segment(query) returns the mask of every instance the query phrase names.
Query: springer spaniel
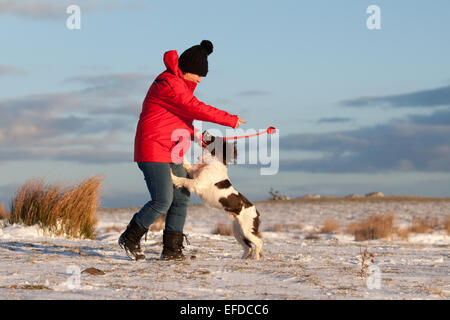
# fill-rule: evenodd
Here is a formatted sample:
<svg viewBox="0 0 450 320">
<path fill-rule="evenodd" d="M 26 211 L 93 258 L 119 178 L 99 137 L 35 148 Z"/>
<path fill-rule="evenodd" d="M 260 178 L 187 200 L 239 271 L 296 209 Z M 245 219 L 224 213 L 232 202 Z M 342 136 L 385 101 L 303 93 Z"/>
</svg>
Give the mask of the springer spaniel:
<svg viewBox="0 0 450 320">
<path fill-rule="evenodd" d="M 244 250 L 242 258 L 244 259 L 252 257 L 253 251 L 252 243 L 255 248 L 255 254 L 254 258 L 259 259 L 262 255 L 261 251 L 263 242 L 259 231 L 260 221 L 260 215 L 255 206 L 244 196 L 233 187 L 229 179 L 227 171 L 227 164 L 229 159 L 236 160 L 236 142 L 232 143 L 227 143 L 221 138 L 217 138 L 204 131 L 202 146 L 204 150 L 201 156 L 199 157 L 200 163 L 192 165 L 184 159 L 183 164 L 187 171 L 189 178 L 178 177 L 172 174 L 173 185 L 178 188 L 186 187 L 190 192 L 198 195 L 207 205 L 224 210 L 233 221 L 232 226 L 233 233 L 236 239 L 242 246 Z"/>
</svg>

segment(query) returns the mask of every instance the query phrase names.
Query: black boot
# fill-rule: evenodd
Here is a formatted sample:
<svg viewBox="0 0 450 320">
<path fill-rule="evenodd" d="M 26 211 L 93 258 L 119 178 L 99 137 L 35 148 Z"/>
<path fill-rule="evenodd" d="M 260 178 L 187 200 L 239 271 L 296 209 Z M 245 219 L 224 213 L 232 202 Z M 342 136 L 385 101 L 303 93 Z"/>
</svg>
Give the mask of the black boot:
<svg viewBox="0 0 450 320">
<path fill-rule="evenodd" d="M 142 237 L 148 230 L 140 227 L 137 223 L 132 220 L 127 227 L 124 233 L 123 232 L 118 241 L 121 248 L 124 249 L 128 257 L 133 260 L 140 260 L 145 259 L 145 256 L 141 249 L 140 245 L 140 241 Z"/>
<path fill-rule="evenodd" d="M 163 250 L 161 256 L 161 260 L 184 260 L 185 258 L 181 250 L 184 249 L 183 242 L 183 238 L 186 237 L 182 232 L 164 231 L 163 234 Z"/>
</svg>

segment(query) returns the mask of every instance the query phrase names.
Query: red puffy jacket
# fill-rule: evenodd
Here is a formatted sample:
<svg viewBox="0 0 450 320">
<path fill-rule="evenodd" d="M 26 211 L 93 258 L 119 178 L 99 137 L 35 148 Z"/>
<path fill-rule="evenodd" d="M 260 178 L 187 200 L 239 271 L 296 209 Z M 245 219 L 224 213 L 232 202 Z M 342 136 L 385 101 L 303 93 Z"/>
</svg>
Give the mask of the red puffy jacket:
<svg viewBox="0 0 450 320">
<path fill-rule="evenodd" d="M 178 66 L 178 56 L 177 51 L 173 50 L 164 53 L 164 62 L 167 70 L 160 74 L 151 85 L 145 98 L 136 131 L 134 162 L 156 162 L 181 163 L 184 155 L 189 147 L 196 130 L 192 124 L 193 120 L 207 121 L 235 128 L 239 117 L 208 105 L 198 100 L 193 94 L 197 83 L 184 79 L 182 73 Z M 177 141 L 172 141 L 172 133 L 177 129 L 184 129 L 189 133 L 188 137 L 181 136 Z M 180 143 L 184 146 L 180 151 L 180 145 L 174 150 L 175 146 Z"/>
</svg>

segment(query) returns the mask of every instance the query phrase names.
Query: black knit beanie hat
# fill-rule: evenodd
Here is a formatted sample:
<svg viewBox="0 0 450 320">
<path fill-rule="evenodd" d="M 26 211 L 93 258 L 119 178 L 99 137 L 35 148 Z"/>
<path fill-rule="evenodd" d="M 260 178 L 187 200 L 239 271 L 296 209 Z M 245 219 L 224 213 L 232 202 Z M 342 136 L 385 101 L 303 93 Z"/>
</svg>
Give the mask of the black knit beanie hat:
<svg viewBox="0 0 450 320">
<path fill-rule="evenodd" d="M 208 40 L 203 40 L 200 45 L 196 45 L 184 51 L 179 58 L 179 66 L 180 70 L 184 73 L 192 73 L 204 77 L 208 74 L 208 63 L 207 56 L 213 52 L 213 44 Z"/>
</svg>

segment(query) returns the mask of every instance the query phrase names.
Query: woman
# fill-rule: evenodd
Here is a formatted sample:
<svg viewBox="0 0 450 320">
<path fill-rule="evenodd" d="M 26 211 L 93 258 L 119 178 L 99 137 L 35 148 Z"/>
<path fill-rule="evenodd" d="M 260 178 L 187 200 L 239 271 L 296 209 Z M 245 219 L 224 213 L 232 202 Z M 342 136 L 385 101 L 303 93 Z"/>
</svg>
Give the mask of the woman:
<svg viewBox="0 0 450 320">
<path fill-rule="evenodd" d="M 183 244 L 183 229 L 185 222 L 190 195 L 189 190 L 175 188 L 172 183 L 170 168 L 175 176 L 186 177 L 187 173 L 182 164 L 183 157 L 192 139 L 201 139 L 201 134 L 192 125 L 193 120 L 207 121 L 235 128 L 246 122 L 238 117 L 200 102 L 193 94 L 196 87 L 207 74 L 208 70 L 207 56 L 214 50 L 211 41 L 203 40 L 200 45 L 196 45 L 184 51 L 179 58 L 175 50 L 169 51 L 164 54 L 164 62 L 167 69 L 157 77 L 150 87 L 144 102 L 137 128 L 135 140 L 135 160 L 142 171 L 152 200 L 145 204 L 139 212 L 135 214 L 124 232 L 119 239 L 119 244 L 131 259 L 135 260 L 146 259 L 140 247 L 140 240 L 154 221 L 163 214 L 167 212 L 163 237 L 163 249 L 160 259 L 167 260 L 185 259 L 182 252 Z M 189 133 L 188 139 L 184 140 L 182 135 L 178 141 L 173 141 L 172 135 L 176 129 L 182 129 Z M 179 145 L 183 141 L 183 147 L 179 153 Z"/>
</svg>

